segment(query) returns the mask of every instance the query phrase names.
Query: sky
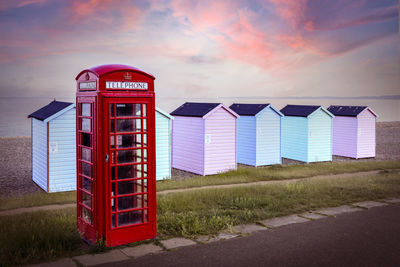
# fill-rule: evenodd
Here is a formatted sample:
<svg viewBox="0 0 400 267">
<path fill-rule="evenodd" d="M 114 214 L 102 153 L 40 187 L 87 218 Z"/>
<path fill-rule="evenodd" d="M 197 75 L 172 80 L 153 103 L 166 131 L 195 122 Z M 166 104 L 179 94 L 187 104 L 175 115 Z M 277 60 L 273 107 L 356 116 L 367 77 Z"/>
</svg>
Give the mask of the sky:
<svg viewBox="0 0 400 267">
<path fill-rule="evenodd" d="M 156 76 L 155 90 L 159 99 L 180 98 L 185 99 L 229 97 L 239 100 L 248 97 L 303 97 L 307 96 L 354 97 L 374 97 L 399 95 L 400 74 L 398 20 L 398 0 L 232 0 L 228 1 L 206 0 L 199 1 L 185 0 L 136 0 L 0 0 L 0 87 L 1 97 L 50 97 L 73 98 L 75 94 L 75 77 L 82 70 L 96 65 L 114 63 L 133 65 Z"/>
</svg>

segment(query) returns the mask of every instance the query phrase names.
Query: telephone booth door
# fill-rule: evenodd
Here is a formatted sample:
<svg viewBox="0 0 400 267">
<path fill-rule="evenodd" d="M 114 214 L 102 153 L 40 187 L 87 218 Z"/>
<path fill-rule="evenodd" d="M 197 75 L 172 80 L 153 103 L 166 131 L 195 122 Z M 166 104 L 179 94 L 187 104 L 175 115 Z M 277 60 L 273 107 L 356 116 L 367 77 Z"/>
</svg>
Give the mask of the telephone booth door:
<svg viewBox="0 0 400 267">
<path fill-rule="evenodd" d="M 155 222 L 156 218 L 155 209 L 155 175 L 154 171 L 155 159 L 154 155 L 155 147 L 149 140 L 154 140 L 154 130 L 149 129 L 148 125 L 154 125 L 154 115 L 149 112 L 154 109 L 152 99 L 144 97 L 106 97 L 104 108 L 105 130 L 107 134 L 104 137 L 106 169 L 106 182 L 105 193 L 107 201 L 106 208 L 106 237 L 107 245 L 112 246 L 152 238 L 156 235 Z"/>
</svg>

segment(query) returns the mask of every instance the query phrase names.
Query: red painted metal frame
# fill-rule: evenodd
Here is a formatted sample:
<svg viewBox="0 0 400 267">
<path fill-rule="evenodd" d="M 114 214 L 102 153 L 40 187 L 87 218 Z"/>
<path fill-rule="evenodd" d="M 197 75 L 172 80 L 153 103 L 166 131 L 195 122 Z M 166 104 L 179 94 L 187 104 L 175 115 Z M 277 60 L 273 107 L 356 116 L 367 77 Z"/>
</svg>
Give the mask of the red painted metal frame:
<svg viewBox="0 0 400 267">
<path fill-rule="evenodd" d="M 77 82 L 77 109 L 76 116 L 77 142 L 77 223 L 78 229 L 84 239 L 93 244 L 102 239 L 106 241 L 107 246 L 115 246 L 156 237 L 156 191 L 155 116 L 154 77 L 133 67 L 121 65 L 104 65 L 82 71 L 76 78 Z M 147 104 L 147 141 L 148 201 L 148 223 L 125 226 L 116 229 L 111 228 L 111 214 L 110 163 L 105 161 L 105 155 L 110 153 L 109 140 L 109 102 Z M 86 222 L 80 215 L 80 190 L 81 186 L 80 177 L 81 170 L 80 161 L 80 117 L 80 103 L 87 103 L 92 102 L 92 126 L 91 130 L 93 134 L 91 159 L 93 163 L 92 174 L 93 179 L 92 188 L 92 224 Z M 126 81 L 124 76 L 128 71 L 133 82 L 148 82 L 148 90 L 131 90 L 127 89 L 121 90 L 105 90 L 105 81 Z M 90 82 L 95 81 L 97 85 L 97 90 L 79 90 L 79 82 Z"/>
</svg>

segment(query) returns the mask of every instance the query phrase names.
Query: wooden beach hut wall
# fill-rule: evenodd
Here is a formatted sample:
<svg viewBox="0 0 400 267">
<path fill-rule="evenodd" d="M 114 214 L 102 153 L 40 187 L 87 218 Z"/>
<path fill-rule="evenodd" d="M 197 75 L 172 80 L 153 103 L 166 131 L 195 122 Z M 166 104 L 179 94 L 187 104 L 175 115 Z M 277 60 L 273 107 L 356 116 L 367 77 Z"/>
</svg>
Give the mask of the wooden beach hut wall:
<svg viewBox="0 0 400 267">
<path fill-rule="evenodd" d="M 280 111 L 285 115 L 282 118 L 282 157 L 285 158 L 292 159 L 309 163 L 309 162 L 330 161 L 332 160 L 332 120 L 334 115 L 324 108 L 320 106 L 300 105 L 288 105 Z"/>
<path fill-rule="evenodd" d="M 255 166 L 269 165 L 276 164 L 281 164 L 281 117 L 283 117 L 282 113 L 270 104 L 239 104 L 235 103 L 228 107 L 241 116 L 237 120 L 237 162 L 240 163 Z"/>
<path fill-rule="evenodd" d="M 236 120 L 239 116 L 232 110 L 220 103 L 199 103 L 187 102 L 171 113 L 174 117 L 172 131 L 172 167 L 201 175 L 209 175 L 237 168 L 236 155 Z"/>
<path fill-rule="evenodd" d="M 32 179 L 37 185 L 47 192 L 56 192 L 76 190 L 76 136 L 75 131 L 76 127 L 75 104 L 66 102 L 54 101 L 29 115 L 28 118 L 31 118 L 32 158 Z"/>
<path fill-rule="evenodd" d="M 156 152 L 156 180 L 161 180 L 166 179 L 171 177 L 171 132 L 173 116 L 169 115 L 169 114 L 156 107 Z"/>
<path fill-rule="evenodd" d="M 333 155 L 336 155 L 354 158 L 364 158 L 375 157 L 376 153 L 376 121 L 377 115 L 373 110 L 366 106 L 329 106 L 328 111 L 335 115 L 333 122 Z"/>
</svg>

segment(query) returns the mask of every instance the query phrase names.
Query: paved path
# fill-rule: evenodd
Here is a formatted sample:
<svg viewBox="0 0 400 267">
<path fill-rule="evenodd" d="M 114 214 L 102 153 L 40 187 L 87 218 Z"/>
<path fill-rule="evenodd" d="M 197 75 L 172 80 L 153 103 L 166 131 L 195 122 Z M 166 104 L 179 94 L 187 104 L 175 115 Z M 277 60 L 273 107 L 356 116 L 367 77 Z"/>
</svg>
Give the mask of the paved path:
<svg viewBox="0 0 400 267">
<path fill-rule="evenodd" d="M 301 181 L 307 181 L 327 179 L 342 179 L 349 178 L 357 176 L 370 176 L 378 174 L 382 170 L 376 170 L 372 171 L 350 173 L 335 174 L 327 175 L 321 175 L 303 178 L 280 180 L 264 181 L 245 183 L 222 185 L 216 185 L 197 187 L 181 189 L 165 190 L 166 191 L 157 192 L 157 195 L 163 195 L 171 193 L 176 193 L 192 191 L 212 189 L 221 188 L 229 188 L 249 186 L 262 185 L 285 184 L 295 183 Z M 44 210 L 53 210 L 57 209 L 68 208 L 76 206 L 76 203 L 69 203 L 71 204 L 51 205 L 47 205 L 35 207 L 31 207 L 15 209 L 0 211 L 0 216 L 4 216 L 15 215 L 28 212 L 32 212 Z"/>
<path fill-rule="evenodd" d="M 292 224 L 281 227 L 256 232 L 247 236 L 223 241 L 197 245 L 192 245 L 162 253 L 148 255 L 119 262 L 110 263 L 98 266 L 189 266 L 193 267 L 202 266 L 307 266 L 399 266 L 400 260 L 400 204 L 375 207 L 367 210 L 348 212 L 333 217 L 329 216 L 313 221 Z"/>
</svg>

